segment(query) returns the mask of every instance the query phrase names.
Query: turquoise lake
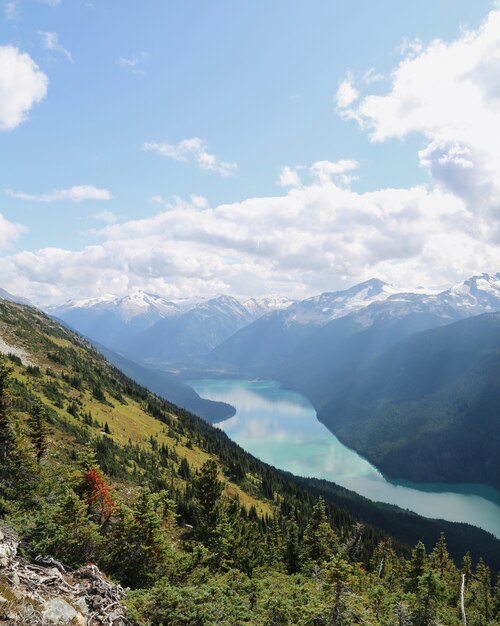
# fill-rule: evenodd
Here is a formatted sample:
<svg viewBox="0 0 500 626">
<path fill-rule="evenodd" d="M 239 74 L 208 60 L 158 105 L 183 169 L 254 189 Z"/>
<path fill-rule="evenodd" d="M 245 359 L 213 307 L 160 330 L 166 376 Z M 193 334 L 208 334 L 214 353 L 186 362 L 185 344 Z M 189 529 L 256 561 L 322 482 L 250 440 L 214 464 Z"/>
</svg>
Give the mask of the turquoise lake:
<svg viewBox="0 0 500 626">
<path fill-rule="evenodd" d="M 389 481 L 372 465 L 354 451 L 346 447 L 322 424 L 317 420 L 315 410 L 309 401 L 299 393 L 283 389 L 275 381 L 214 380 L 216 379 L 189 381 L 190 385 L 204 398 L 227 402 L 236 408 L 235 416 L 216 425 L 233 440 L 256 457 L 276 467 L 301 476 L 327 479 L 373 500 L 394 504 L 427 517 L 470 523 L 485 529 L 500 538 L 500 493 L 491 487 L 474 485 L 419 484 Z"/>
</svg>

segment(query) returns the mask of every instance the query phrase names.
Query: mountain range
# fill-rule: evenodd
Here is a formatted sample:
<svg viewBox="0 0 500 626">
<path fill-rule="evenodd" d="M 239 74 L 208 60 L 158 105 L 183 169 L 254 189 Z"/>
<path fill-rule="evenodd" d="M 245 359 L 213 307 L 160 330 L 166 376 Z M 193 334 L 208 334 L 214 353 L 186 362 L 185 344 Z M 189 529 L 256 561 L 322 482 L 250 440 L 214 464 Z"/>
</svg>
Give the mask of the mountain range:
<svg viewBox="0 0 500 626">
<path fill-rule="evenodd" d="M 492 441 L 500 435 L 500 420 L 495 412 L 495 385 L 500 388 L 500 362 L 496 354 L 498 327 L 494 313 L 500 311 L 500 273 L 477 275 L 441 292 L 400 291 L 375 278 L 342 291 L 328 292 L 295 303 L 284 298 L 240 301 L 228 295 L 210 299 L 171 302 L 141 293 L 125 298 L 78 302 L 50 311 L 59 314 L 65 322 L 119 354 L 129 365 L 127 372 L 134 377 L 133 361 L 142 365 L 139 381 L 147 385 L 147 372 L 161 392 L 162 381 L 149 368 L 168 367 L 244 377 L 261 376 L 277 380 L 287 387 L 299 391 L 311 400 L 321 421 L 343 441 L 364 455 L 391 478 L 438 482 L 476 482 L 500 487 L 500 476 L 494 461 L 497 450 Z M 412 382 L 412 375 L 420 383 L 430 377 L 441 384 L 434 389 Z M 461 348 L 461 334 L 466 329 L 477 338 Z M 474 421 L 483 425 L 479 433 L 469 434 Z M 411 401 L 402 394 L 407 387 L 414 389 Z M 469 373 L 455 366 L 461 362 L 469 365 Z M 215 410 L 210 421 L 216 420 L 220 410 Z M 401 372 L 411 372 L 405 380 Z M 484 353 L 490 345 L 488 359 Z"/>
</svg>

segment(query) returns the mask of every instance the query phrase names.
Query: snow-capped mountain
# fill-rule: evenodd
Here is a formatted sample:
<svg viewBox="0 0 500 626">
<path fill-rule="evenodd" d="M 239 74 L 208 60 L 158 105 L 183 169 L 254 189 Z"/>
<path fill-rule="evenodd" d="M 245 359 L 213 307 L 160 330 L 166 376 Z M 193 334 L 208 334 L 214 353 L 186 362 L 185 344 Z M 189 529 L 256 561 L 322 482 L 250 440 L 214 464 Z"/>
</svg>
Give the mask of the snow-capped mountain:
<svg viewBox="0 0 500 626">
<path fill-rule="evenodd" d="M 465 313 L 470 316 L 488 312 L 494 312 L 500 310 L 500 272 L 493 275 L 485 273 L 470 278 L 439 294 L 440 299 L 448 304 L 456 310 Z"/>
<path fill-rule="evenodd" d="M 70 301 L 60 306 L 44 308 L 49 314 L 59 318 L 82 334 L 109 347 L 115 347 L 120 344 L 125 336 L 139 332 L 151 326 L 161 319 L 181 314 L 183 310 L 174 303 L 159 296 L 138 291 L 122 297 L 107 295 L 96 298 Z"/>
<path fill-rule="evenodd" d="M 230 296 L 222 295 L 211 299 L 200 302 L 180 315 L 165 317 L 150 327 L 125 339 L 120 346 L 120 350 L 129 357 L 148 363 L 189 363 L 191 359 L 204 356 L 220 343 L 241 328 L 251 323 L 255 318 L 237 299 Z"/>
<path fill-rule="evenodd" d="M 286 309 L 281 315 L 287 324 L 322 325 L 332 320 L 363 308 L 374 302 L 383 301 L 398 291 L 390 285 L 378 279 L 371 279 L 345 290 L 334 292 L 326 292 L 293 304 Z"/>
<path fill-rule="evenodd" d="M 75 300 L 71 300 L 62 305 L 51 307 L 46 307 L 47 311 L 56 316 L 64 319 L 64 316 L 69 314 L 73 311 L 82 310 L 97 312 L 111 311 L 125 322 L 129 322 L 136 317 L 145 315 L 146 314 L 161 317 L 177 314 L 181 312 L 181 308 L 172 301 L 167 300 L 159 296 L 147 293 L 140 290 L 122 297 L 107 294 L 97 298 Z"/>
<path fill-rule="evenodd" d="M 419 289 L 415 293 L 399 291 L 381 280 L 373 279 L 338 292 L 328 292 L 294 303 L 284 310 L 271 312 L 235 333 L 215 349 L 211 356 L 213 362 L 249 374 L 257 373 L 272 376 L 276 368 L 286 361 L 304 361 L 304 352 L 308 352 L 309 368 L 324 353 L 323 359 L 327 363 L 331 351 L 335 349 L 327 329 L 339 320 L 345 320 L 340 324 L 336 324 L 332 331 L 337 342 L 339 334 L 358 332 L 371 328 L 398 328 L 397 335 L 402 337 L 417 331 L 443 324 L 447 324 L 469 316 L 500 310 L 500 274 L 492 275 L 484 274 L 469 279 L 443 292 L 434 293 Z M 390 341 L 391 330 L 384 341 Z"/>
<path fill-rule="evenodd" d="M 251 298 L 243 302 L 243 305 L 254 317 L 256 319 L 267 313 L 278 310 L 284 310 L 297 301 L 295 301 L 285 296 L 274 295 L 258 298 Z"/>
</svg>

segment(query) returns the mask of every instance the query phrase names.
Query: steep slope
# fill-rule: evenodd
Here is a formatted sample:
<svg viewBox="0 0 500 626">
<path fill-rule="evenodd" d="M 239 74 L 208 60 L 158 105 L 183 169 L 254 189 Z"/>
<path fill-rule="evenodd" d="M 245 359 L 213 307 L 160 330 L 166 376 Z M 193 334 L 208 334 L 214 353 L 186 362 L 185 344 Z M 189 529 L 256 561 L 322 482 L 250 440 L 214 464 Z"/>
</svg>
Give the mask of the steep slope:
<svg viewBox="0 0 500 626">
<path fill-rule="evenodd" d="M 250 567 L 261 552 L 261 546 L 270 515 L 283 519 L 292 512 L 302 533 L 316 499 L 293 478 L 256 460 L 230 441 L 222 432 L 142 388 L 113 367 L 84 340 L 34 308 L 0 301 L 0 338 L 20 354 L 9 357 L 15 383 L 13 389 L 15 404 L 23 420 L 27 410 L 38 398 L 48 413 L 50 429 L 48 458 L 41 467 L 53 473 L 43 481 L 42 488 L 63 489 L 61 497 L 66 498 L 63 477 L 67 476 L 68 485 L 75 484 L 76 460 L 79 452 L 93 451 L 103 469 L 127 501 L 139 485 L 147 485 L 154 491 L 165 489 L 174 500 L 181 520 L 192 524 L 196 522 L 193 494 L 194 472 L 210 459 L 217 464 L 226 497 L 235 502 L 238 524 L 249 524 L 244 534 L 255 542 L 251 549 L 245 547 L 244 567 Z M 489 534 L 469 526 L 424 519 L 393 507 L 381 507 L 332 484 L 314 485 L 315 493 L 324 494 L 329 518 L 339 537 L 347 541 L 357 520 L 395 528 L 392 535 L 399 540 L 417 535 L 432 546 L 443 529 L 447 533 L 449 551 L 458 559 L 468 549 L 476 559 L 482 553 L 494 567 L 499 568 L 499 543 Z M 381 532 L 367 526 L 357 549 L 357 558 L 368 562 L 372 551 L 382 537 Z M 14 498 L 14 504 L 29 506 L 30 498 Z M 51 530 L 46 541 L 56 541 Z M 350 509 L 360 511 L 356 517 L 349 513 Z M 247 512 L 239 518 L 239 506 Z M 35 533 L 31 524 L 25 530 Z M 54 501 L 54 494 L 45 503 Z M 39 538 L 41 529 L 34 534 Z"/>
<path fill-rule="evenodd" d="M 152 391 L 161 397 L 201 417 L 211 423 L 219 422 L 234 415 L 235 409 L 227 403 L 203 399 L 189 386 L 183 383 L 175 376 L 167 372 L 163 372 L 140 365 L 123 357 L 99 344 L 92 342 L 99 352 L 105 356 L 107 360 L 136 382 Z"/>
<path fill-rule="evenodd" d="M 376 302 L 360 310 L 325 324 L 309 338 L 296 346 L 285 363 L 280 364 L 272 374 L 288 386 L 301 391 L 319 408 L 330 398 L 335 389 L 345 386 L 363 362 L 380 354 L 401 340 L 417 332 L 449 323 L 459 318 L 455 309 L 431 296 L 421 296 L 414 294 L 400 294 L 389 298 L 383 302 Z"/>
<path fill-rule="evenodd" d="M 304 343 L 322 326 L 330 321 L 344 316 L 351 312 L 365 307 L 373 302 L 384 300 L 395 292 L 390 286 L 380 280 L 372 279 L 346 290 L 337 292 L 329 292 L 292 304 L 284 310 L 272 312 L 239 331 L 215 348 L 209 356 L 209 361 L 249 374 L 257 373 L 270 376 L 279 364 L 290 357 L 293 351 L 299 344 Z"/>
<path fill-rule="evenodd" d="M 362 453 L 393 478 L 405 478 L 417 481 L 486 483 L 500 489 L 500 411 L 500 313 L 478 316 L 415 334 L 399 343 L 377 358 L 359 366 L 349 379 L 333 386 L 328 394 L 318 401 L 319 418 L 344 441 Z"/>
<path fill-rule="evenodd" d="M 331 374 L 322 371 L 321 363 L 328 365 L 329 356 L 336 352 L 339 337 L 335 321 L 349 315 L 361 332 L 368 326 L 387 325 L 389 318 L 393 317 L 398 327 L 406 326 L 408 330 L 396 336 L 396 340 L 407 335 L 414 326 L 413 332 L 455 321 L 473 315 L 500 310 L 500 274 L 490 275 L 484 274 L 469 279 L 441 293 L 429 294 L 418 292 L 401 293 L 379 280 L 373 279 L 344 291 L 323 294 L 294 304 L 284 310 L 267 315 L 234 334 L 214 350 L 209 357 L 209 362 L 247 375 L 258 374 L 276 377 L 282 368 L 291 369 L 296 365 L 300 374 L 296 378 L 300 380 L 303 372 L 316 372 L 331 380 Z M 394 342 L 387 332 L 388 343 L 378 342 L 380 350 L 386 349 Z M 330 330 L 323 331 L 323 326 L 331 329 L 333 344 L 329 338 Z M 350 335 L 354 332 L 352 325 L 346 324 Z"/>
</svg>

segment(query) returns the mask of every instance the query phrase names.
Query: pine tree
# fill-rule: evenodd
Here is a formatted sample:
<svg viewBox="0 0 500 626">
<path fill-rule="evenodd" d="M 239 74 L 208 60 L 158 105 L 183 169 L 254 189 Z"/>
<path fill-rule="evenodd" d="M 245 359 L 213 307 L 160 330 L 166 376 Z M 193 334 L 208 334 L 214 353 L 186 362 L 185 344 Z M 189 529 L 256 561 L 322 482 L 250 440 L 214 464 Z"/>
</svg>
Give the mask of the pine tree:
<svg viewBox="0 0 500 626">
<path fill-rule="evenodd" d="M 490 570 L 481 557 L 476 567 L 475 578 L 474 576 L 478 589 L 478 604 L 481 615 L 488 621 L 491 617 L 491 596 L 490 594 L 491 578 Z"/>
<path fill-rule="evenodd" d="M 29 435 L 35 450 L 37 462 L 40 464 L 41 460 L 47 449 L 48 445 L 48 430 L 46 418 L 46 411 L 44 405 L 38 400 L 31 405 L 28 421 Z"/>
<path fill-rule="evenodd" d="M 441 533 L 437 543 L 430 556 L 431 561 L 433 568 L 439 572 L 439 576 L 442 581 L 445 573 L 450 566 L 450 560 L 446 545 L 444 533 Z"/>
<path fill-rule="evenodd" d="M 412 552 L 411 558 L 407 565 L 406 585 L 406 589 L 411 592 L 416 592 L 418 588 L 418 583 L 419 579 L 424 573 L 427 560 L 425 546 L 420 540 L 415 547 Z"/>
<path fill-rule="evenodd" d="M 97 558 L 101 541 L 98 527 L 89 517 L 86 504 L 72 490 L 68 490 L 65 495 L 61 498 L 53 516 L 53 523 L 56 527 L 53 535 L 47 538 L 47 552 L 59 558 L 69 565 L 80 566 Z"/>
<path fill-rule="evenodd" d="M 0 464 L 5 467 L 11 456 L 15 452 L 16 444 L 16 435 L 11 410 L 10 379 L 11 369 L 4 363 L 0 363 Z"/>
<path fill-rule="evenodd" d="M 337 536 L 329 524 L 324 499 L 320 497 L 313 509 L 311 516 L 304 532 L 302 544 L 302 559 L 304 562 L 309 561 L 319 564 L 331 558 L 338 543 Z"/>
<path fill-rule="evenodd" d="M 34 468 L 32 466 L 32 462 L 23 444 L 22 430 L 12 411 L 11 402 L 10 381 L 11 369 L 4 363 L 0 361 L 0 514 L 5 513 L 10 507 L 9 501 L 21 501 L 21 499 L 27 499 L 33 487 Z"/>
<path fill-rule="evenodd" d="M 300 557 L 299 532 L 297 522 L 293 518 L 287 521 L 283 549 L 283 558 L 287 572 L 290 574 L 298 572 L 300 568 Z"/>
<path fill-rule="evenodd" d="M 331 561 L 327 563 L 325 570 L 325 576 L 329 589 L 329 594 L 333 595 L 331 622 L 332 626 L 339 626 L 343 624 L 344 600 L 345 593 L 349 585 L 353 570 L 351 565 L 339 554 L 333 557 Z"/>
<path fill-rule="evenodd" d="M 434 625 L 438 607 L 443 594 L 444 588 L 443 584 L 433 571 L 429 570 L 419 577 L 416 594 L 415 611 L 415 619 L 413 623 L 417 626 L 429 626 Z"/>
<path fill-rule="evenodd" d="M 218 478 L 218 467 L 214 460 L 207 460 L 193 480 L 193 492 L 197 505 L 197 525 L 196 532 L 201 539 L 209 539 L 217 523 L 218 509 L 218 505 L 223 489 L 223 483 Z"/>
</svg>

